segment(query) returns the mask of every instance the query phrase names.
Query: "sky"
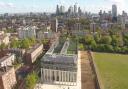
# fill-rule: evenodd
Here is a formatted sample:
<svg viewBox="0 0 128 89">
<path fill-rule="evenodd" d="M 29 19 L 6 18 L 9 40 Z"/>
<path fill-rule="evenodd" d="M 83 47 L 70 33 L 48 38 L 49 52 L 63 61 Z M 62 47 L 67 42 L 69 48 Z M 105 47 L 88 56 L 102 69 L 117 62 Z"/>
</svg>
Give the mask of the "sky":
<svg viewBox="0 0 128 89">
<path fill-rule="evenodd" d="M 121 13 L 123 9 L 124 10 L 127 12 L 128 12 L 128 0 L 0 0 L 0 13 L 18 13 L 33 12 L 55 12 L 56 10 L 56 6 L 57 4 L 62 5 L 64 5 L 66 9 L 67 11 L 67 9 L 70 5 L 74 5 L 76 2 L 78 6 L 80 6 L 83 11 L 86 11 L 96 13 L 100 11 L 100 10 L 104 10 L 107 11 L 111 10 L 112 6 L 112 4 L 116 4 L 118 8 L 118 13 Z"/>
</svg>

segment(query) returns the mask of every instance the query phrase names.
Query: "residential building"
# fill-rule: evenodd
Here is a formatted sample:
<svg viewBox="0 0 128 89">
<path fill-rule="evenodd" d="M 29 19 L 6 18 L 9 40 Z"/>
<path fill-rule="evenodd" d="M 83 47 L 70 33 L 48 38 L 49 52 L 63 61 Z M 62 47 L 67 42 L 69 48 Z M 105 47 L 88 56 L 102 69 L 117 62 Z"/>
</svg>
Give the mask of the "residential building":
<svg viewBox="0 0 128 89">
<path fill-rule="evenodd" d="M 20 39 L 31 38 L 32 37 L 36 37 L 36 29 L 38 29 L 34 26 L 32 27 L 22 27 L 18 29 L 18 35 Z"/>
<path fill-rule="evenodd" d="M 7 54 L 7 55 L 1 58 L 0 59 L 0 67 L 8 66 L 12 66 L 12 64 L 13 64 L 15 59 L 15 55 L 13 54 Z"/>
<path fill-rule="evenodd" d="M 9 36 L 2 31 L 0 33 L 0 44 L 4 43 L 6 45 L 10 44 L 9 43 Z"/>
<path fill-rule="evenodd" d="M 0 89 L 13 89 L 15 86 L 17 82 L 16 79 L 15 71 L 13 67 L 9 66 L 5 66 L 7 67 L 0 67 Z"/>
<path fill-rule="evenodd" d="M 93 32 L 97 31 L 96 30 L 96 22 L 95 24 L 94 22 L 90 24 L 90 30 Z"/>
<path fill-rule="evenodd" d="M 42 54 L 43 50 L 43 44 L 38 44 L 36 45 L 30 49 L 26 51 L 24 58 L 24 59 L 27 64 L 31 64 L 35 62 L 38 57 Z"/>
<path fill-rule="evenodd" d="M 15 48 L 8 48 L 10 49 L 5 49 L 10 53 L 12 53 L 16 55 L 16 57 L 22 58 L 23 57 L 25 53 L 25 49 Z"/>
</svg>

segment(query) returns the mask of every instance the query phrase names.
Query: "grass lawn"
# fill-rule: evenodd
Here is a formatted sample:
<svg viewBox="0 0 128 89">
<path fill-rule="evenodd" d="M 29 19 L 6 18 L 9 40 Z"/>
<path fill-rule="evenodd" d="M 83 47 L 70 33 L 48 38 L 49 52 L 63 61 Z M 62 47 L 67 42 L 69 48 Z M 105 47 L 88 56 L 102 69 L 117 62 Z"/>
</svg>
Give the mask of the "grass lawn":
<svg viewBox="0 0 128 89">
<path fill-rule="evenodd" d="M 101 79 L 105 88 L 106 89 L 128 89 L 128 55 L 113 54 L 105 53 L 94 53 L 94 60 L 98 68 Z"/>
</svg>

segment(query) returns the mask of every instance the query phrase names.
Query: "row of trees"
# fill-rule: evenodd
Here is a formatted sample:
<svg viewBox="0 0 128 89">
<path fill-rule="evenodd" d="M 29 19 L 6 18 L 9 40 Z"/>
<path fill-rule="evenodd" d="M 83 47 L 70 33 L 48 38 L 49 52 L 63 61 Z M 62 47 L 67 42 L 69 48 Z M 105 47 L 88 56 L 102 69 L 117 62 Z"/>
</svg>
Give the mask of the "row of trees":
<svg viewBox="0 0 128 89">
<path fill-rule="evenodd" d="M 26 38 L 22 40 L 18 40 L 14 39 L 11 41 L 10 46 L 12 48 L 22 48 L 27 49 L 32 46 L 36 43 L 36 39 L 33 37 L 31 38 Z"/>
<path fill-rule="evenodd" d="M 124 35 L 118 34 L 112 34 L 106 35 L 102 35 L 98 33 L 97 34 L 91 35 L 87 35 L 85 36 L 85 40 L 86 48 L 94 51 L 105 52 L 111 52 L 124 53 L 128 53 L 128 34 L 122 34 Z"/>
</svg>

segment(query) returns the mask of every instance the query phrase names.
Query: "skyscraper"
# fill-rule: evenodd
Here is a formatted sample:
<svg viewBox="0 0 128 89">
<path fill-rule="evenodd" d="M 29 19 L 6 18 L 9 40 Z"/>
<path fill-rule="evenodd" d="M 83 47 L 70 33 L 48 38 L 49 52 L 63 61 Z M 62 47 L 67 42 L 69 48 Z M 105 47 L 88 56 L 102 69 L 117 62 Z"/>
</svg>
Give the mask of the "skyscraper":
<svg viewBox="0 0 128 89">
<path fill-rule="evenodd" d="M 77 11 L 77 4 L 75 4 L 74 7 L 74 12 L 76 15 Z"/>
<path fill-rule="evenodd" d="M 79 16 L 81 16 L 82 15 L 82 11 L 80 7 L 79 6 L 78 11 Z"/>
<path fill-rule="evenodd" d="M 61 14 L 65 12 L 65 8 L 62 4 L 60 7 L 60 12 Z"/>
<path fill-rule="evenodd" d="M 117 22 L 117 7 L 114 3 L 114 5 L 112 5 L 112 22 Z"/>
<path fill-rule="evenodd" d="M 73 12 L 73 7 L 71 5 L 68 10 L 68 13 L 72 14 Z"/>
<path fill-rule="evenodd" d="M 59 11 L 60 13 L 59 9 L 59 5 L 57 5 L 56 10 L 56 15 L 59 15 Z"/>
</svg>

